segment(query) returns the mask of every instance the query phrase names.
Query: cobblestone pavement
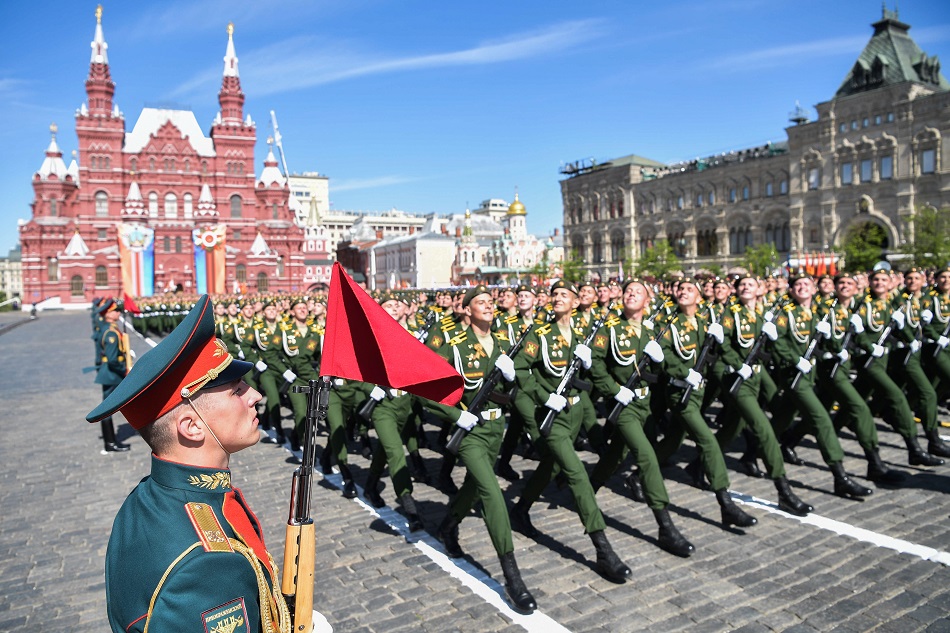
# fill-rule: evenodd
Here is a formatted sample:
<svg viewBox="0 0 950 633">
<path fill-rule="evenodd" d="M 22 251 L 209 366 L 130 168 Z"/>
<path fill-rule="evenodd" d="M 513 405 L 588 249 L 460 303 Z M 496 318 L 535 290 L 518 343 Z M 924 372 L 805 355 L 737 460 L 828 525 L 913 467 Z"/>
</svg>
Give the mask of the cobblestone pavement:
<svg viewBox="0 0 950 633">
<path fill-rule="evenodd" d="M 592 568 L 593 549 L 573 509 L 571 494 L 552 485 L 531 514 L 542 535 L 537 541 L 514 535 L 519 565 L 544 614 L 569 631 L 950 631 L 950 567 L 925 557 L 949 560 L 950 465 L 931 470 L 903 466 L 910 476 L 903 490 L 878 490 L 864 502 L 841 500 L 832 494 L 832 479 L 813 444 L 806 440 L 800 452 L 809 464 L 788 469 L 797 493 L 816 507 L 817 526 L 747 504 L 760 523 L 745 532 L 721 529 L 714 495 L 690 487 L 681 467 L 695 453 L 690 446 L 680 451 L 678 465 L 665 469 L 676 524 L 698 549 L 692 559 L 677 559 L 656 548 L 656 526 L 647 507 L 627 500 L 617 477 L 598 496 L 615 550 L 634 570 L 633 581 L 617 586 L 599 577 Z M 92 373 L 82 373 L 93 361 L 88 314 L 42 313 L 40 318 L 0 335 L 0 383 L 6 404 L 0 415 L 0 631 L 105 631 L 103 560 L 113 517 L 126 495 L 148 471 L 148 449 L 125 423 L 118 430 L 134 446 L 130 453 L 101 455 L 98 425 L 88 425 L 82 418 L 101 398 Z M 457 579 L 468 574 L 449 574 L 424 543 L 410 543 L 360 502 L 346 500 L 326 480 L 314 489 L 314 507 L 318 533 L 316 604 L 338 631 L 495 631 L 550 630 L 550 622 L 531 617 L 515 621 Z M 233 476 L 262 520 L 271 552 L 281 561 L 291 473 L 285 449 L 260 444 L 233 457 Z M 468 556 L 464 564 L 497 580 L 502 576 L 482 521 L 472 516 L 461 525 L 461 543 Z M 415 494 L 430 534 L 434 533 L 447 505 L 444 494 L 418 483 Z M 839 533 L 849 525 L 921 546 L 924 557 L 901 552 Z M 772 484 L 731 471 L 733 491 L 774 501 Z M 907 462 L 898 437 L 881 426 L 882 456 L 900 466 Z M 855 440 L 846 435 L 846 469 L 861 476 L 866 468 Z M 356 480 L 363 482 L 368 462 L 355 455 Z M 437 472 L 439 455 L 424 449 L 429 472 Z M 535 462 L 515 457 L 514 466 L 523 472 L 535 468 Z M 0 326 L 23 315 L 2 314 Z M 140 339 L 132 343 L 140 354 L 148 349 Z M 507 494 L 516 498 L 521 486 L 515 484 Z M 498 584 L 489 580 L 489 592 L 498 592 Z M 382 496 L 393 503 L 390 486 Z"/>
</svg>

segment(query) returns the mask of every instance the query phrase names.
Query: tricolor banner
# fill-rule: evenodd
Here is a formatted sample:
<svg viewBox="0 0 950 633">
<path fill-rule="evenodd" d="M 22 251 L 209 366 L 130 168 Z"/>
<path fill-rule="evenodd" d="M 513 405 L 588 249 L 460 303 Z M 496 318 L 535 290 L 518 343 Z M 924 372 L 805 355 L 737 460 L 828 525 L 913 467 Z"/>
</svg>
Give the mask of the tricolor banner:
<svg viewBox="0 0 950 633">
<path fill-rule="evenodd" d="M 139 224 L 123 224 L 118 227 L 118 241 L 122 279 L 122 286 L 123 292 L 131 296 L 152 296 L 154 292 L 154 230 Z"/>
<path fill-rule="evenodd" d="M 221 225 L 194 229 L 193 234 L 195 261 L 196 290 L 198 294 L 223 294 L 225 290 L 225 245 L 226 225 Z"/>
</svg>

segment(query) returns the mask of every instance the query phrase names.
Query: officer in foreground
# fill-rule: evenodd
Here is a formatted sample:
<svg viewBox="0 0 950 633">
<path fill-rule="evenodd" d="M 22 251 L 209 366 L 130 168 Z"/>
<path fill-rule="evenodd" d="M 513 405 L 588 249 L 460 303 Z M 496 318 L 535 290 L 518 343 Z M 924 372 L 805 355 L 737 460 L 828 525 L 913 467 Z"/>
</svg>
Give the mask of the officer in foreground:
<svg viewBox="0 0 950 633">
<path fill-rule="evenodd" d="M 152 631 L 290 631 L 290 614 L 281 593 L 277 565 L 265 547 L 262 529 L 239 489 L 232 487 L 229 456 L 257 443 L 260 437 L 255 406 L 262 396 L 241 380 L 252 365 L 232 358 L 223 343 L 216 339 L 211 305 L 205 295 L 176 329 L 154 349 L 144 356 L 111 394 L 85 418 L 93 423 L 120 411 L 153 450 L 151 472 L 130 494 L 116 516 L 106 555 L 105 574 L 108 617 L 113 632 Z"/>
</svg>

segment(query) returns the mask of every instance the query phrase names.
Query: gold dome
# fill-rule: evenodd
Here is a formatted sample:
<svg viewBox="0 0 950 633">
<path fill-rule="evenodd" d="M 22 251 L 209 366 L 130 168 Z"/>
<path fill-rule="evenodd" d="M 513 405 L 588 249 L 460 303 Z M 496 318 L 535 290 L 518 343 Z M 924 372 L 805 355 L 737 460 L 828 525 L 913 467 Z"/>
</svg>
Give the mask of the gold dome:
<svg viewBox="0 0 950 633">
<path fill-rule="evenodd" d="M 509 207 L 507 212 L 507 216 L 526 215 L 526 210 L 524 205 L 519 201 L 517 192 L 515 194 L 515 198 Z"/>
</svg>

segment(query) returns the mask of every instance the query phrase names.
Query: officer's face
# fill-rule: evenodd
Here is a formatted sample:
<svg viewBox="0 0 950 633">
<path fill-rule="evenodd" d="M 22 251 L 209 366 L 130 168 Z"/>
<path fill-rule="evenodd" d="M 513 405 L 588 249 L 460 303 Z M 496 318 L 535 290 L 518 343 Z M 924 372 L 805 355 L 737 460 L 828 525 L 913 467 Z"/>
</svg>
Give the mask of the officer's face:
<svg viewBox="0 0 950 633">
<path fill-rule="evenodd" d="M 749 278 L 745 278 L 740 280 L 737 287 L 737 293 L 738 297 L 744 304 L 752 301 L 757 297 L 759 285 L 755 279 Z"/>
<path fill-rule="evenodd" d="M 216 304 L 214 310 L 215 315 L 219 317 L 223 316 L 226 312 L 226 308 L 227 307 L 222 304 Z"/>
<path fill-rule="evenodd" d="M 676 295 L 677 303 L 682 307 L 690 307 L 696 305 L 700 295 L 699 289 L 692 283 L 684 283 L 679 284 L 676 291 Z"/>
<path fill-rule="evenodd" d="M 578 297 L 571 291 L 565 288 L 556 288 L 552 294 L 552 301 L 554 313 L 559 317 L 569 314 L 579 303 Z"/>
<path fill-rule="evenodd" d="M 829 278 L 822 278 L 819 282 L 819 290 L 823 296 L 828 296 L 833 293 L 835 289 L 833 280 Z"/>
<path fill-rule="evenodd" d="M 875 274 L 870 280 L 870 288 L 872 293 L 876 296 L 880 297 L 887 293 L 889 289 L 889 276 L 885 272 L 880 274 Z"/>
<path fill-rule="evenodd" d="M 607 306 L 610 302 L 610 288 L 606 286 L 598 287 L 596 291 L 598 303 L 602 306 Z"/>
<path fill-rule="evenodd" d="M 276 319 L 278 312 L 277 307 L 273 305 L 269 305 L 263 309 L 265 319 L 272 322 Z"/>
<path fill-rule="evenodd" d="M 539 292 L 537 296 L 537 305 L 546 305 L 549 303 L 550 299 L 548 294 L 544 292 Z"/>
<path fill-rule="evenodd" d="M 609 288 L 610 295 L 611 299 L 615 299 L 620 297 L 622 293 L 621 287 L 617 284 L 611 284 Z"/>
<path fill-rule="evenodd" d="M 254 313 L 254 308 L 251 304 L 246 304 L 241 310 L 243 316 L 247 319 L 253 318 Z"/>
<path fill-rule="evenodd" d="M 810 278 L 802 278 L 795 281 L 790 290 L 790 294 L 795 301 L 800 304 L 811 300 L 815 293 L 814 284 Z"/>
<path fill-rule="evenodd" d="M 635 282 L 628 285 L 622 296 L 625 311 L 632 313 L 643 310 L 648 300 L 648 296 L 646 288 L 640 283 Z"/>
<path fill-rule="evenodd" d="M 229 453 L 234 453 L 257 443 L 261 437 L 258 428 L 257 410 L 255 406 L 262 398 L 261 394 L 249 386 L 241 379 L 224 385 L 202 390 L 199 395 L 198 409 L 206 424 L 210 421 L 214 434 Z M 213 439 L 207 438 L 206 442 L 213 443 Z"/>
<path fill-rule="evenodd" d="M 937 288 L 941 293 L 945 293 L 950 291 L 950 271 L 942 271 L 937 275 L 935 284 Z"/>
<path fill-rule="evenodd" d="M 728 284 L 722 283 L 717 283 L 714 288 L 715 290 L 715 297 L 718 302 L 724 302 L 731 295 L 731 290 Z"/>
<path fill-rule="evenodd" d="M 116 310 L 110 310 L 103 316 L 104 320 L 108 323 L 116 323 L 119 319 L 121 313 Z"/>
<path fill-rule="evenodd" d="M 847 277 L 838 280 L 835 285 L 836 294 L 840 302 L 848 302 L 857 292 L 857 285 L 854 279 Z"/>
<path fill-rule="evenodd" d="M 715 287 L 714 282 L 710 281 L 703 284 L 702 296 L 708 300 L 712 300 L 715 296 Z"/>
<path fill-rule="evenodd" d="M 913 272 L 905 275 L 905 285 L 909 292 L 917 292 L 921 290 L 924 284 L 924 275 L 918 272 Z"/>
<path fill-rule="evenodd" d="M 511 290 L 507 289 L 502 291 L 498 300 L 498 307 L 503 310 L 508 310 L 516 304 L 517 297 Z"/>
<path fill-rule="evenodd" d="M 586 307 L 590 306 L 597 298 L 596 292 L 593 287 L 584 285 L 579 290 L 579 301 L 581 306 Z"/>
<path fill-rule="evenodd" d="M 522 291 L 518 293 L 517 298 L 518 306 L 519 310 L 526 311 L 534 307 L 535 297 L 533 293 L 526 291 Z"/>
<path fill-rule="evenodd" d="M 397 319 L 399 318 L 399 310 L 398 308 L 399 302 L 391 299 L 384 302 L 381 307 L 389 314 L 392 318 Z"/>
<path fill-rule="evenodd" d="M 483 325 L 490 324 L 493 316 L 493 304 L 491 296 L 487 293 L 482 293 L 473 298 L 465 309 L 465 314 L 470 317 L 471 321 L 478 325 Z"/>
<path fill-rule="evenodd" d="M 228 315 L 232 317 L 233 317 L 237 315 L 239 311 L 239 307 L 235 304 L 230 304 L 227 309 Z"/>
<path fill-rule="evenodd" d="M 297 303 L 293 308 L 293 312 L 295 319 L 302 322 L 306 320 L 309 315 L 309 311 L 306 304 L 302 303 Z"/>
</svg>

